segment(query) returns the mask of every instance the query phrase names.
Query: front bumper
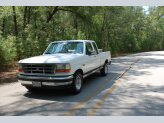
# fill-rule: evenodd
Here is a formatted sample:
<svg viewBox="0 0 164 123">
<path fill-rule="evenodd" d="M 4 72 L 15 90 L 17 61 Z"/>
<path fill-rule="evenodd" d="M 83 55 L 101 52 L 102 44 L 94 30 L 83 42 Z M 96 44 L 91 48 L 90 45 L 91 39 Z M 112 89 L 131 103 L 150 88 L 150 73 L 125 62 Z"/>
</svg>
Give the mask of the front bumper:
<svg viewBox="0 0 164 123">
<path fill-rule="evenodd" d="M 32 86 L 37 87 L 34 85 L 34 81 L 36 83 L 40 83 L 40 86 L 37 86 L 41 88 L 44 87 L 55 87 L 60 86 L 71 85 L 73 80 L 73 75 L 63 76 L 58 76 L 48 75 L 50 76 L 44 75 L 30 75 L 22 74 L 18 74 L 17 77 L 19 82 L 24 86 Z"/>
</svg>

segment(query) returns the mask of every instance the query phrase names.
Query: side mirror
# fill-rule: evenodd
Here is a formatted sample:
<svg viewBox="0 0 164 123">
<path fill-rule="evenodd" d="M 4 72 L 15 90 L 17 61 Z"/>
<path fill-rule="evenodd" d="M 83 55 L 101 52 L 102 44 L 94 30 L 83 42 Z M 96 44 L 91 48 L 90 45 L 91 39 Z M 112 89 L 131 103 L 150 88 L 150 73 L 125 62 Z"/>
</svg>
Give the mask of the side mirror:
<svg viewBox="0 0 164 123">
<path fill-rule="evenodd" d="M 98 49 L 99 53 L 103 52 L 102 51 L 102 49 Z"/>
</svg>

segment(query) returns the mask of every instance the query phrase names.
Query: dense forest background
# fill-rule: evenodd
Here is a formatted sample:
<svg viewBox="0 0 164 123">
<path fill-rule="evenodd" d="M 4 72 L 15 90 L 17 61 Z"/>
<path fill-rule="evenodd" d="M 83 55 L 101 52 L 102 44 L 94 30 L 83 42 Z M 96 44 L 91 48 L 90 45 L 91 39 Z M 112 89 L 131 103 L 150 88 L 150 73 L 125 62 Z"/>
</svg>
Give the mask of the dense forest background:
<svg viewBox="0 0 164 123">
<path fill-rule="evenodd" d="M 88 6 L 80 7 L 64 7 L 60 6 L 48 7 L 32 7 L 28 6 L 20 7 L 13 7 L 0 7 L 0 65 L 10 64 L 20 59 L 42 54 L 45 49 L 50 42 L 57 40 L 80 39 L 84 39 L 95 40 L 100 48 L 111 51 L 113 55 L 125 53 L 130 53 L 147 51 L 160 50 L 164 50 L 164 7 L 150 7 L 148 12 L 144 11 L 143 7 L 86 7 Z"/>
</svg>

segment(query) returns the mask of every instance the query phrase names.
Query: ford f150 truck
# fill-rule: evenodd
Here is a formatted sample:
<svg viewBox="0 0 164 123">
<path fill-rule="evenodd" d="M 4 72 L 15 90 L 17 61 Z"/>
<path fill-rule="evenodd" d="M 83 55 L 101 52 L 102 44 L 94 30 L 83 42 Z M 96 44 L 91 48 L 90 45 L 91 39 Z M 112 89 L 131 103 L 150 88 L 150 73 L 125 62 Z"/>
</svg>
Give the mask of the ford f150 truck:
<svg viewBox="0 0 164 123">
<path fill-rule="evenodd" d="M 102 52 L 102 50 L 97 48 L 95 41 L 87 40 L 69 40 L 67 41 L 57 41 L 50 43 L 48 47 L 43 54 L 43 55 L 33 57 L 21 60 L 18 62 L 19 66 L 19 71 L 17 76 L 22 85 L 26 87 L 29 91 L 31 91 L 37 88 L 44 88 L 69 87 L 73 93 L 77 94 L 81 91 L 83 83 L 83 78 L 84 78 L 98 71 L 100 71 L 101 75 L 104 76 L 107 74 L 108 70 L 108 66 L 111 62 L 111 56 L 110 51 L 104 52 Z"/>
</svg>

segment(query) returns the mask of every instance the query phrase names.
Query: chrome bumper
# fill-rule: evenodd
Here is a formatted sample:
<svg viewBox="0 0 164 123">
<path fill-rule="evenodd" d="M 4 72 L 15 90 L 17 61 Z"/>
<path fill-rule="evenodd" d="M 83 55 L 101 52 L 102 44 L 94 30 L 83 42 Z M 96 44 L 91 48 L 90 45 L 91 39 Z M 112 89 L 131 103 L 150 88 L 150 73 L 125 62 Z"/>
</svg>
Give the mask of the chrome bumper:
<svg viewBox="0 0 164 123">
<path fill-rule="evenodd" d="M 44 86 L 57 86 L 68 85 L 72 84 L 73 77 L 72 75 L 66 76 L 31 76 L 22 74 L 18 74 L 17 76 L 18 80 L 22 85 L 27 86 L 33 86 L 33 82 L 41 82 L 41 85 Z"/>
<path fill-rule="evenodd" d="M 41 85 L 44 86 L 57 86 L 68 85 L 72 84 L 72 81 L 68 82 L 59 82 L 61 83 L 53 82 L 41 82 Z M 27 86 L 33 86 L 32 81 L 30 81 L 18 80 L 18 83 L 19 81 L 22 85 Z"/>
</svg>

